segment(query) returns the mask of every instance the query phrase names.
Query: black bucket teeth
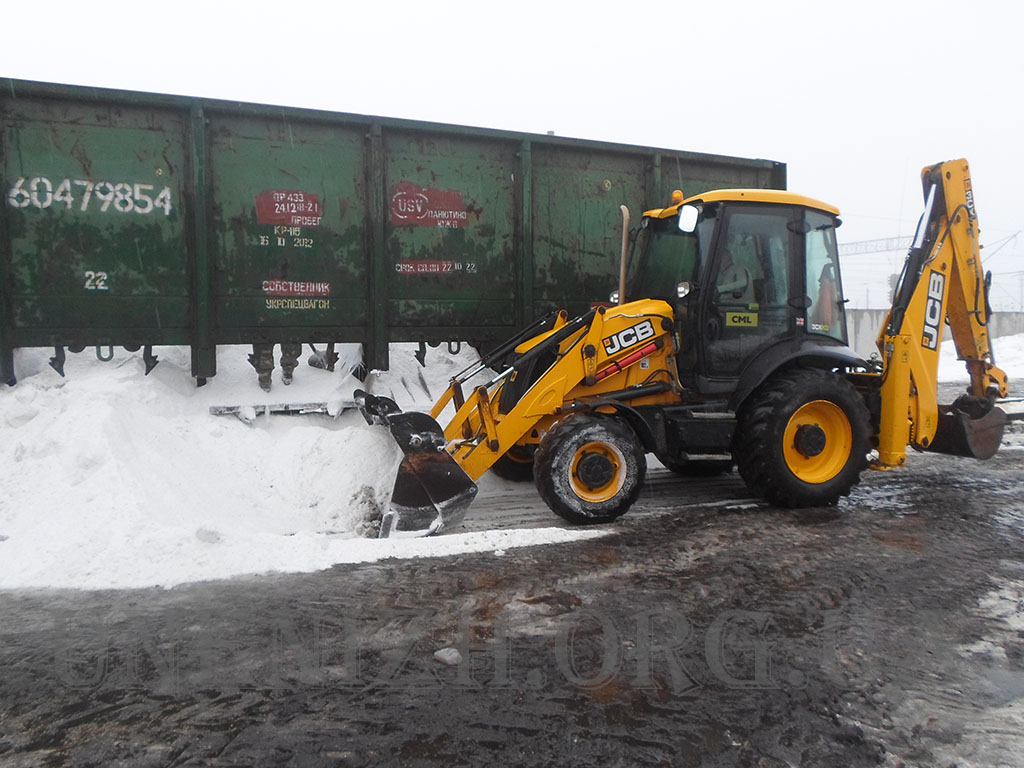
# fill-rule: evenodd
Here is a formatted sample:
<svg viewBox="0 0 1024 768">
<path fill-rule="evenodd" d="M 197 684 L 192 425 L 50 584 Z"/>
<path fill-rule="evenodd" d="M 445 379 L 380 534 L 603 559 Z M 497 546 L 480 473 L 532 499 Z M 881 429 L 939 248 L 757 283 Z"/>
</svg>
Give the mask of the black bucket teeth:
<svg viewBox="0 0 1024 768">
<path fill-rule="evenodd" d="M 391 414 L 401 413 L 401 409 L 394 400 L 386 397 L 376 396 L 362 390 L 357 389 L 354 393 L 354 401 L 368 424 L 380 424 L 387 425 L 386 417 Z"/>
<path fill-rule="evenodd" d="M 369 424 L 382 424 L 388 427 L 404 455 L 396 480 L 389 512 L 384 517 L 380 534 L 382 538 L 394 535 L 429 535 L 458 525 L 463 519 L 477 492 L 477 486 L 446 450 L 447 441 L 439 424 L 427 414 L 416 412 L 403 413 L 393 400 L 356 390 L 355 401 Z"/>
</svg>

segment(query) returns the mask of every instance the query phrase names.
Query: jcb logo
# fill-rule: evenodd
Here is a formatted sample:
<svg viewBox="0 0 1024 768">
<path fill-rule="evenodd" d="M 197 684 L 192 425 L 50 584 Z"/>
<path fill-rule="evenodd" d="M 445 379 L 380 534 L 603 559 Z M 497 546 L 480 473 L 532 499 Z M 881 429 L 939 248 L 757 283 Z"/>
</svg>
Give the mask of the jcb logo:
<svg viewBox="0 0 1024 768">
<path fill-rule="evenodd" d="M 606 354 L 611 355 L 653 337 L 656 333 L 653 323 L 649 319 L 601 340 Z"/>
<path fill-rule="evenodd" d="M 939 337 L 939 327 L 943 317 L 943 303 L 945 283 L 945 276 L 939 272 L 931 271 L 928 286 L 928 296 L 926 304 L 922 344 L 925 348 L 933 350 L 937 349 Z"/>
</svg>

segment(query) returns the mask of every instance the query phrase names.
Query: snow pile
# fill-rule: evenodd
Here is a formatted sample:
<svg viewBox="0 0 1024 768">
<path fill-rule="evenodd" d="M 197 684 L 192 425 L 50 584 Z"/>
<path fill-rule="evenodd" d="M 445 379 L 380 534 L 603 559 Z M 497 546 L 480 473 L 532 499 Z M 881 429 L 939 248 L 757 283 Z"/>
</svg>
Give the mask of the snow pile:
<svg viewBox="0 0 1024 768">
<path fill-rule="evenodd" d="M 1012 336 L 1000 337 L 992 340 L 996 365 L 1009 374 L 1011 382 L 1011 391 L 1019 396 L 1024 390 L 1024 382 L 1020 381 L 1024 373 L 1024 333 Z M 964 362 L 957 359 L 956 349 L 952 340 L 946 340 L 940 347 L 939 381 L 952 383 L 969 382 L 969 377 Z"/>
<path fill-rule="evenodd" d="M 118 351 L 111 363 L 100 363 L 91 352 L 68 356 L 63 380 L 46 363 L 49 350 L 19 350 L 16 355 L 17 386 L 0 392 L 0 421 L 5 433 L 0 458 L 5 469 L 0 502 L 0 587 L 45 586 L 93 588 L 161 585 L 271 571 L 309 571 L 339 563 L 495 549 L 576 538 L 589 533 L 554 529 L 448 536 L 419 541 L 380 541 L 364 538 L 387 504 L 401 455 L 385 428 L 367 426 L 357 410 L 344 411 L 339 417 L 259 415 L 250 426 L 231 416 L 212 416 L 210 406 L 326 402 L 331 413 L 338 413 L 360 385 L 342 362 L 334 373 L 301 365 L 291 386 L 282 386 L 278 368 L 270 394 L 260 390 L 243 346 L 218 349 L 218 375 L 198 389 L 190 378 L 187 348 L 157 348 L 161 363 L 146 377 L 141 354 Z M 413 346 L 396 347 L 391 371 L 368 378 L 371 391 L 393 397 L 405 408 L 424 408 L 444 390 L 450 376 L 476 359 L 470 348 L 453 357 L 428 351 L 429 368 L 422 370 L 412 357 Z"/>
</svg>

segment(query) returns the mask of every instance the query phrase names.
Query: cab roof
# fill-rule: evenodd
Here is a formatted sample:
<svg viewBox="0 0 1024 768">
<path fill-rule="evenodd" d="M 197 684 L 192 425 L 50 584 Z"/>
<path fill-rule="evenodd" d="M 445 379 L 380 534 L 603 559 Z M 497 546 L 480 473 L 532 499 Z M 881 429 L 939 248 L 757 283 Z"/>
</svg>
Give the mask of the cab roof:
<svg viewBox="0 0 1024 768">
<path fill-rule="evenodd" d="M 668 218 L 678 214 L 679 208 L 686 204 L 720 202 L 732 202 L 743 201 L 791 205 L 798 205 L 823 211 L 838 216 L 840 211 L 836 207 L 818 200 L 788 191 L 765 189 L 724 189 L 705 192 L 676 202 L 669 207 L 647 211 L 643 215 L 655 218 Z M 673 195 L 674 201 L 678 199 L 677 195 Z"/>
</svg>

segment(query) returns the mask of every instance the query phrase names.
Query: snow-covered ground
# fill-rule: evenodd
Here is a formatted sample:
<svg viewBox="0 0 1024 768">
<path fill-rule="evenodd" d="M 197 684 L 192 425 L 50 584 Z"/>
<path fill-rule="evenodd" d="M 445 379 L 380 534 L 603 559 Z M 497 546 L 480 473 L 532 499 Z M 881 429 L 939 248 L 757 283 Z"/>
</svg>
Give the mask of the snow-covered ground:
<svg viewBox="0 0 1024 768">
<path fill-rule="evenodd" d="M 110 363 L 99 362 L 91 350 L 68 357 L 63 379 L 47 365 L 50 350 L 30 349 L 16 351 L 17 385 L 0 393 L 0 424 L 4 429 L 0 460 L 5 468 L 0 495 L 0 588 L 39 586 L 96 588 L 162 585 L 272 571 L 312 571 L 339 563 L 493 550 L 590 537 L 599 532 L 558 528 L 458 534 L 428 539 L 375 540 L 365 537 L 367 520 L 386 506 L 401 454 L 384 427 L 369 427 L 355 409 L 331 415 L 261 415 L 250 425 L 232 416 L 211 416 L 209 406 L 327 402 L 331 413 L 338 413 L 360 385 L 341 363 L 334 374 L 300 364 L 293 385 L 285 387 L 275 369 L 273 391 L 264 394 L 247 359 L 248 347 L 219 347 L 217 376 L 198 389 L 190 376 L 187 348 L 156 348 L 161 363 L 146 377 L 141 354 L 118 350 Z M 392 369 L 366 380 L 372 392 L 392 396 L 404 407 L 424 409 L 442 392 L 450 376 L 476 359 L 470 347 L 454 357 L 428 350 L 428 367 L 422 370 L 412 357 L 413 345 L 394 347 Z"/>
<path fill-rule="evenodd" d="M 99 362 L 91 351 L 68 356 L 63 379 L 47 365 L 50 350 L 18 350 L 15 357 L 18 385 L 0 392 L 0 460 L 4 469 L 0 494 L 0 588 L 33 587 L 98 588 L 160 586 L 246 574 L 311 571 L 342 563 L 506 549 L 599 536 L 601 530 L 554 527 L 525 530 L 484 531 L 422 539 L 378 540 L 365 537 L 366 521 L 386 506 L 401 455 L 384 428 L 367 426 L 355 409 L 337 415 L 259 416 L 251 425 L 231 416 L 211 416 L 209 406 L 324 402 L 335 415 L 360 385 L 341 364 L 333 374 L 301 364 L 290 388 L 282 385 L 278 368 L 272 393 L 261 392 L 243 346 L 218 349 L 218 375 L 198 389 L 190 378 L 187 348 L 157 348 L 161 363 L 146 377 L 141 354 L 118 350 L 112 362 Z M 412 359 L 413 345 L 395 345 L 390 371 L 369 376 L 369 390 L 394 397 L 404 408 L 425 409 L 442 392 L 450 376 L 476 359 L 470 347 L 453 356 L 429 349 L 427 369 Z M 1015 381 L 1024 377 L 1024 334 L 995 341 L 999 363 Z M 940 379 L 956 382 L 964 371 L 948 344 L 944 347 Z"/>
</svg>

